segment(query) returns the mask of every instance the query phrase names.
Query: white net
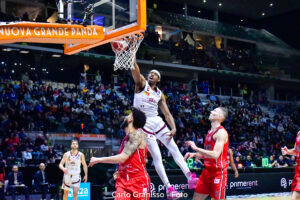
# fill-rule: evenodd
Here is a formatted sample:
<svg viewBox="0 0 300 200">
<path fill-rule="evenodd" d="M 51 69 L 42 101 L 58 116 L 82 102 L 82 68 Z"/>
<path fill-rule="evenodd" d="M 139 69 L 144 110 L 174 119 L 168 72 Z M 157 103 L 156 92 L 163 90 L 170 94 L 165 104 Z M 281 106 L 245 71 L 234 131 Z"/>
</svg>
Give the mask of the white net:
<svg viewBox="0 0 300 200">
<path fill-rule="evenodd" d="M 113 42 L 111 42 L 112 50 L 113 50 L 115 54 L 114 71 L 118 70 L 118 69 L 122 70 L 123 69 L 127 70 L 129 69 L 133 69 L 134 65 L 134 61 L 136 53 L 144 37 L 143 34 L 139 33 L 141 34 L 136 34 L 128 36 Z"/>
</svg>

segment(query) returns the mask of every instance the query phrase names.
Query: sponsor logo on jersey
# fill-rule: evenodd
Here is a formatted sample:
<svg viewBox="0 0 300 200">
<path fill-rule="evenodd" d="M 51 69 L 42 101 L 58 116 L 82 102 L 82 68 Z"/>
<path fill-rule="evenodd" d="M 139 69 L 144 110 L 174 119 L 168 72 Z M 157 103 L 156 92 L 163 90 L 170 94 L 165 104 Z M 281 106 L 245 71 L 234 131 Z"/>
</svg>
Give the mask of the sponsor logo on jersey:
<svg viewBox="0 0 300 200">
<path fill-rule="evenodd" d="M 149 98 L 149 103 L 155 103 L 155 99 L 151 98 Z"/>
<path fill-rule="evenodd" d="M 151 94 L 149 92 L 145 91 L 145 93 L 144 91 L 145 95 L 149 96 Z"/>
<path fill-rule="evenodd" d="M 214 184 L 219 184 L 220 183 L 220 179 L 214 179 Z"/>
</svg>

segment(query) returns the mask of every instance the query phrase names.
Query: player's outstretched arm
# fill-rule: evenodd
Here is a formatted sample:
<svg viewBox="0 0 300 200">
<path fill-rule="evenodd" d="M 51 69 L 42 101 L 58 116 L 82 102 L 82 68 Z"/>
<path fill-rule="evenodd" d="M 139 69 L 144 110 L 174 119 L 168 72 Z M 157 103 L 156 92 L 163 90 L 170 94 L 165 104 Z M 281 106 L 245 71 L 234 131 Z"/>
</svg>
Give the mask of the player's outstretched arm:
<svg viewBox="0 0 300 200">
<path fill-rule="evenodd" d="M 226 131 L 222 129 L 220 129 L 216 134 L 216 142 L 213 150 L 212 151 L 203 149 L 196 146 L 194 142 L 190 141 L 186 142 L 186 144 L 192 148 L 195 151 L 206 158 L 218 159 L 218 158 L 221 154 L 223 150 L 224 145 L 226 142 L 228 136 Z"/>
<path fill-rule="evenodd" d="M 134 68 L 130 71 L 132 71 L 132 76 L 133 78 L 135 83 L 136 91 L 137 92 L 141 91 L 144 87 L 146 83 L 146 81 L 143 75 L 141 75 L 139 67 L 136 61 L 136 57 L 134 63 Z"/>
<path fill-rule="evenodd" d="M 62 160 L 60 162 L 59 167 L 66 175 L 68 171 L 67 168 L 64 167 L 64 165 L 66 161 L 67 157 L 66 152 L 63 156 Z"/>
<path fill-rule="evenodd" d="M 141 137 L 139 132 L 131 132 L 129 136 L 129 140 L 126 144 L 123 150 L 120 154 L 114 156 L 98 158 L 92 157 L 89 166 L 91 166 L 91 168 L 94 164 L 101 163 L 107 163 L 114 164 L 123 163 L 137 150 L 140 145 L 142 141 L 143 137 Z"/>
<path fill-rule="evenodd" d="M 286 146 L 282 148 L 281 147 L 282 155 L 295 155 L 296 157 L 296 145 L 295 143 L 294 148 L 290 149 L 289 150 Z"/>
<path fill-rule="evenodd" d="M 81 162 L 82 163 L 85 176 L 84 175 L 83 181 L 86 183 L 88 179 L 88 168 L 86 162 L 85 157 L 82 153 Z"/>
<path fill-rule="evenodd" d="M 174 119 L 168 108 L 164 94 L 162 92 L 162 96 L 161 99 L 158 104 L 160 108 L 163 113 L 168 124 L 171 128 L 171 130 L 169 134 L 168 132 L 168 136 L 170 136 L 170 139 L 175 135 L 176 131 L 176 127 Z"/>
</svg>

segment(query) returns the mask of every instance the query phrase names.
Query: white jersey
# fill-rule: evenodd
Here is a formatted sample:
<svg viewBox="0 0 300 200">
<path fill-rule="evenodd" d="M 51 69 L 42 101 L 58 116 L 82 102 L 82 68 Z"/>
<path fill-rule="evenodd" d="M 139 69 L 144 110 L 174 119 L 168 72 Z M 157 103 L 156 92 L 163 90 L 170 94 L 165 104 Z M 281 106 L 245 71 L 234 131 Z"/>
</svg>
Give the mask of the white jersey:
<svg viewBox="0 0 300 200">
<path fill-rule="evenodd" d="M 69 151 L 65 154 L 67 154 L 67 158 L 65 164 L 65 166 L 68 170 L 68 174 L 73 175 L 80 175 L 81 171 L 81 161 L 82 153 L 78 151 L 79 152 L 75 155 L 72 155 L 71 151 Z"/>
<path fill-rule="evenodd" d="M 144 88 L 141 92 L 137 93 L 135 93 L 134 98 L 134 103 L 133 105 L 134 107 L 139 109 L 145 113 L 146 117 L 153 117 L 158 116 L 158 104 L 161 99 L 162 95 L 162 93 L 157 87 L 156 91 L 152 90 L 152 89 L 149 84 L 147 80 Z"/>
</svg>

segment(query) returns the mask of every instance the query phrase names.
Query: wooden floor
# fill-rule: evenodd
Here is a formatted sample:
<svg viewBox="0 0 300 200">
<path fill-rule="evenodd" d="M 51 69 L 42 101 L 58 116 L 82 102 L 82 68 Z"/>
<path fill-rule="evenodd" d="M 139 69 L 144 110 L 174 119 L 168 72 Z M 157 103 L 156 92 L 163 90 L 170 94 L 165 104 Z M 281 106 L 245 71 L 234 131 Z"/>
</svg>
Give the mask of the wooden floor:
<svg viewBox="0 0 300 200">
<path fill-rule="evenodd" d="M 277 197 L 262 197 L 246 198 L 236 198 L 233 200 L 291 200 L 291 196 L 279 196 Z"/>
</svg>

